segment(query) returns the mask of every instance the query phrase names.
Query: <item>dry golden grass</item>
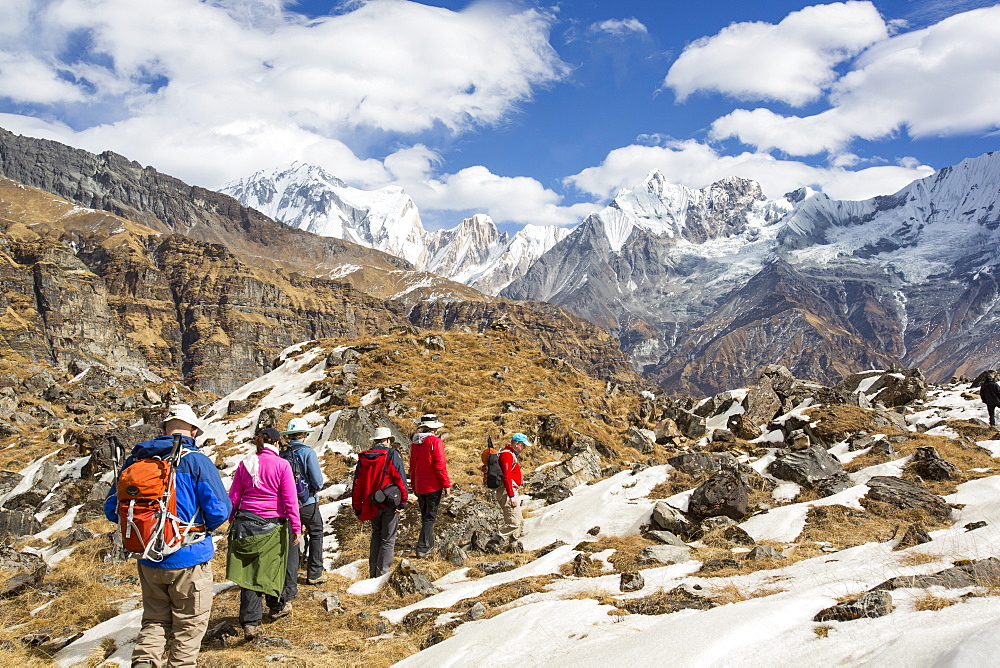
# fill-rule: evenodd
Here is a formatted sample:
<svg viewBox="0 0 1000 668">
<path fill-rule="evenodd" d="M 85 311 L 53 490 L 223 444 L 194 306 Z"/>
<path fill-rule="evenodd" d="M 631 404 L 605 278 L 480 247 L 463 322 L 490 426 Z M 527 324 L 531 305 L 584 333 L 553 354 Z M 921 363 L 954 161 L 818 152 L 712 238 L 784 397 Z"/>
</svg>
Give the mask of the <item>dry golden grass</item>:
<svg viewBox="0 0 1000 668">
<path fill-rule="evenodd" d="M 899 553 L 899 560 L 902 565 L 913 566 L 936 562 L 942 560 L 942 555 L 922 552 L 903 551 Z"/>
<path fill-rule="evenodd" d="M 839 550 L 871 542 L 886 542 L 896 537 L 901 527 L 914 523 L 920 524 L 928 531 L 947 526 L 931 518 L 927 513 L 917 509 L 901 510 L 884 503 L 874 502 L 865 502 L 866 510 L 859 510 L 838 505 L 810 507 L 805 526 L 796 541 L 827 541 Z"/>
<path fill-rule="evenodd" d="M 919 611 L 934 610 L 940 610 L 960 602 L 960 600 L 936 596 L 930 594 L 926 594 L 915 601 L 915 609 Z"/>
<path fill-rule="evenodd" d="M 878 424 L 879 418 L 875 411 L 849 405 L 824 405 L 814 408 L 807 409 L 806 412 L 814 422 L 812 429 L 817 436 L 828 442 L 832 443 L 844 440 L 855 434 L 882 434 L 891 435 L 907 433 L 893 427 L 882 426 Z"/>
<path fill-rule="evenodd" d="M 639 554 L 643 549 L 656 543 L 637 534 L 627 536 L 601 537 L 594 541 L 588 542 L 586 547 L 589 552 L 599 552 L 610 549 L 616 550 L 607 560 L 614 566 L 615 572 L 621 573 L 656 567 L 661 565 L 654 562 L 641 562 L 638 558 Z"/>
<path fill-rule="evenodd" d="M 742 589 L 732 584 L 726 584 L 719 588 L 711 590 L 711 599 L 715 604 L 724 605 L 752 599 L 765 597 L 784 592 L 786 590 L 778 588 L 760 588 L 752 590 L 748 590 Z"/>
</svg>

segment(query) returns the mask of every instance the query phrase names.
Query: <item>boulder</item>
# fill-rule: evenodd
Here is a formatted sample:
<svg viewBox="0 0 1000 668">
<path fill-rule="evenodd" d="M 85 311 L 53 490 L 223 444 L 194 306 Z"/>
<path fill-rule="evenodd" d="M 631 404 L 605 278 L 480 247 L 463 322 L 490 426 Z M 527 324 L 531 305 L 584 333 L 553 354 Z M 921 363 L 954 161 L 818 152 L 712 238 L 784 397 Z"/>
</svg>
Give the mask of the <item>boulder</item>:
<svg viewBox="0 0 1000 668">
<path fill-rule="evenodd" d="M 43 559 L 37 555 L 21 552 L 5 546 L 0 546 L 0 570 L 13 574 L 0 589 L 0 597 L 8 597 L 15 596 L 27 590 L 41 585 L 47 572 L 47 566 Z"/>
<path fill-rule="evenodd" d="M 771 545 L 757 545 L 747 553 L 743 558 L 748 561 L 771 560 L 784 560 L 785 556 L 781 552 Z"/>
<path fill-rule="evenodd" d="M 673 545 L 679 547 L 687 547 L 686 543 L 672 532 L 659 530 L 651 530 L 645 535 L 649 538 L 665 545 Z"/>
<path fill-rule="evenodd" d="M 921 525 L 915 523 L 909 525 L 904 534 L 893 548 L 894 551 L 904 549 L 928 542 L 932 540 L 926 531 Z"/>
<path fill-rule="evenodd" d="M 924 446 L 917 448 L 908 467 L 921 478 L 931 480 L 948 480 L 958 478 L 962 473 L 956 465 L 942 458 L 934 446 Z"/>
<path fill-rule="evenodd" d="M 727 423 L 727 427 L 736 438 L 744 440 L 752 440 L 758 438 L 762 435 L 762 431 L 744 412 L 730 417 Z"/>
<path fill-rule="evenodd" d="M 772 379 L 764 376 L 758 385 L 750 388 L 744 401 L 746 420 L 755 425 L 768 423 L 779 414 L 782 408 L 782 401 L 774 389 Z"/>
<path fill-rule="evenodd" d="M 11 537 L 18 538 L 35 534 L 40 532 L 43 528 L 40 522 L 36 520 L 33 513 L 16 510 L 0 510 L 0 538 Z"/>
<path fill-rule="evenodd" d="M 408 559 L 402 559 L 399 565 L 390 575 L 388 581 L 393 590 L 402 597 L 415 593 L 420 593 L 426 595 L 432 595 L 440 592 L 426 575 L 414 569 Z"/>
<path fill-rule="evenodd" d="M 697 475 L 707 472 L 715 472 L 736 467 L 737 459 L 731 453 L 699 452 L 691 452 L 682 454 L 669 458 L 668 462 L 672 467 L 690 475 Z"/>
<path fill-rule="evenodd" d="M 641 562 L 653 562 L 667 565 L 671 564 L 688 562 L 691 558 L 691 553 L 690 548 L 671 545 L 654 545 L 645 547 L 639 554 L 637 559 Z"/>
<path fill-rule="evenodd" d="M 775 477 L 783 480 L 787 480 L 810 488 L 815 487 L 817 482 L 831 476 L 844 474 L 844 470 L 839 460 L 820 445 L 814 445 L 802 451 L 789 452 L 779 456 L 769 465 L 768 472 Z"/>
<path fill-rule="evenodd" d="M 917 369 L 895 370 L 890 369 L 886 371 L 868 371 L 850 375 L 835 385 L 833 389 L 846 397 L 862 390 L 872 402 L 878 402 L 887 407 L 901 406 L 926 398 L 927 387 L 921 372 Z"/>
<path fill-rule="evenodd" d="M 858 598 L 824 609 L 814 616 L 813 621 L 819 622 L 842 621 L 849 621 L 864 618 L 874 618 L 887 615 L 893 610 L 892 597 L 887 591 L 878 590 L 867 592 Z"/>
<path fill-rule="evenodd" d="M 720 472 L 715 474 L 694 490 L 690 497 L 688 511 L 689 515 L 700 521 L 710 517 L 725 516 L 737 521 L 742 521 L 747 514 L 749 502 L 749 489 L 739 476 L 726 472 Z"/>
<path fill-rule="evenodd" d="M 885 503 L 899 510 L 919 509 L 924 511 L 933 519 L 940 522 L 945 522 L 949 520 L 951 515 L 951 509 L 942 497 L 932 493 L 920 485 L 894 476 L 875 476 L 868 481 L 869 492 L 862 498 L 862 503 L 869 501 Z"/>
<path fill-rule="evenodd" d="M 662 529 L 673 533 L 680 536 L 691 536 L 697 529 L 680 510 L 670 505 L 663 501 L 659 501 L 654 506 L 651 517 L 651 524 Z"/>
<path fill-rule="evenodd" d="M 388 427 L 392 430 L 396 447 L 407 450 L 409 445 L 409 436 L 391 422 L 381 407 L 377 406 L 349 408 L 342 409 L 327 440 L 343 441 L 351 444 L 353 452 L 359 452 L 369 448 L 371 443 L 370 439 L 376 428 L 382 426 Z"/>
<path fill-rule="evenodd" d="M 630 571 L 621 573 L 619 587 L 621 592 L 625 593 L 638 591 L 644 588 L 645 584 L 644 579 L 640 572 L 636 571 Z"/>
<path fill-rule="evenodd" d="M 898 589 L 903 588 L 917 588 L 924 589 L 935 586 L 939 586 L 947 588 L 962 588 L 976 586 L 995 587 L 1000 580 L 1000 559 L 993 557 L 984 559 L 957 563 L 952 567 L 930 575 L 896 576 L 874 587 L 873 591 Z"/>
</svg>

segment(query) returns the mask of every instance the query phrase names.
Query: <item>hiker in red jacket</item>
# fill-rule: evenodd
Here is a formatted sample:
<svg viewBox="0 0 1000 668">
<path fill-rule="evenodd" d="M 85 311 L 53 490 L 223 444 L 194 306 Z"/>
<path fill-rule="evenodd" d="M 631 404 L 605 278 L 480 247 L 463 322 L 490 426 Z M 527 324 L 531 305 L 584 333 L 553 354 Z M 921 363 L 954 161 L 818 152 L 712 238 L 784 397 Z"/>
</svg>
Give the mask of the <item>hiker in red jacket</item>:
<svg viewBox="0 0 1000 668">
<path fill-rule="evenodd" d="M 399 454 L 392 446 L 393 438 L 392 431 L 386 427 L 378 427 L 372 439 L 372 448 L 358 454 L 358 463 L 355 471 L 352 495 L 352 505 L 357 518 L 362 521 L 372 520 L 372 531 L 369 558 L 369 577 L 376 577 L 385 574 L 392 565 L 396 535 L 401 514 L 407 499 L 404 465 Z"/>
<path fill-rule="evenodd" d="M 426 414 L 421 419 L 418 429 L 411 442 L 409 469 L 410 484 L 417 497 L 421 515 L 421 529 L 414 556 L 423 559 L 434 545 L 433 530 L 442 496 L 450 495 L 451 482 L 448 473 L 443 443 L 437 432 L 443 425 L 434 414 Z"/>
<path fill-rule="evenodd" d="M 521 467 L 517 456 L 527 447 L 532 445 L 524 433 L 516 433 L 512 435 L 510 444 L 501 449 L 498 455 L 499 462 L 503 472 L 504 484 L 494 490 L 496 503 L 500 506 L 503 517 L 503 522 L 499 532 L 501 539 L 508 541 L 513 541 L 520 537 L 523 531 L 523 521 L 521 508 L 517 496 L 517 491 L 522 483 L 522 476 Z"/>
</svg>

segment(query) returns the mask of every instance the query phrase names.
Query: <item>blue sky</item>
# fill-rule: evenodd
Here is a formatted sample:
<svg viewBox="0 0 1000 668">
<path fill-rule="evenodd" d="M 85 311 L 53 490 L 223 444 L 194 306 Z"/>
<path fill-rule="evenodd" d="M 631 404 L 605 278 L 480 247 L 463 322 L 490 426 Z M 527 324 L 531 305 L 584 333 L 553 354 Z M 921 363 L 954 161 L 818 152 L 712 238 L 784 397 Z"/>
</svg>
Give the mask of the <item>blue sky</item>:
<svg viewBox="0 0 1000 668">
<path fill-rule="evenodd" d="M 112 150 L 193 184 L 214 188 L 251 173 L 297 160 L 317 164 L 358 188 L 401 186 L 414 198 L 428 227 L 452 226 L 471 213 L 484 212 L 508 228 L 530 223 L 569 225 L 606 203 L 617 188 L 635 186 L 654 168 L 672 182 L 698 188 L 731 174 L 758 180 L 770 197 L 807 185 L 839 198 L 858 199 L 893 192 L 915 178 L 997 148 L 1000 112 L 1000 5 L 974 0 L 897 0 L 811 4 L 802 2 L 662 1 L 469 2 L 217 0 L 4 0 L 0 5 L 0 127 L 96 151 Z"/>
</svg>

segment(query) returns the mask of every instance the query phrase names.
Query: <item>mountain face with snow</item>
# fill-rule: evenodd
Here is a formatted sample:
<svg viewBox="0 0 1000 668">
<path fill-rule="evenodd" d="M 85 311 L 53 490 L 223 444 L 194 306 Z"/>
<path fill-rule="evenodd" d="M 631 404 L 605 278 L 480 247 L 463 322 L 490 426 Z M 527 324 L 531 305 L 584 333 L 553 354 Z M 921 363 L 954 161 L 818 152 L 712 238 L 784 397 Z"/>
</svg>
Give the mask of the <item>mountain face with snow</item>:
<svg viewBox="0 0 1000 668">
<path fill-rule="evenodd" d="M 755 380 L 759 367 L 780 361 L 801 376 L 830 382 L 860 368 L 900 365 L 920 368 L 935 381 L 1000 365 L 1000 294 L 997 283 L 1000 236 L 1000 154 L 992 153 L 940 171 L 891 195 L 858 202 L 840 201 L 801 190 L 774 201 L 767 200 L 756 183 L 732 177 L 699 191 L 669 184 L 655 171 L 635 189 L 620 191 L 607 208 L 593 214 L 500 293 L 505 297 L 549 301 L 596 322 L 618 335 L 624 348 L 648 378 L 671 390 L 704 393 Z"/>
<path fill-rule="evenodd" d="M 261 171 L 225 186 L 222 191 L 244 204 L 288 225 L 323 236 L 344 239 L 406 259 L 418 269 L 435 273 L 493 295 L 524 273 L 531 263 L 557 241 L 568 234 L 568 230 L 530 225 L 512 237 L 500 232 L 489 216 L 478 214 L 465 220 L 454 228 L 430 232 L 424 228 L 414 201 L 400 187 L 386 187 L 372 192 L 351 187 L 319 167 L 297 162 L 287 167 Z"/>
</svg>

